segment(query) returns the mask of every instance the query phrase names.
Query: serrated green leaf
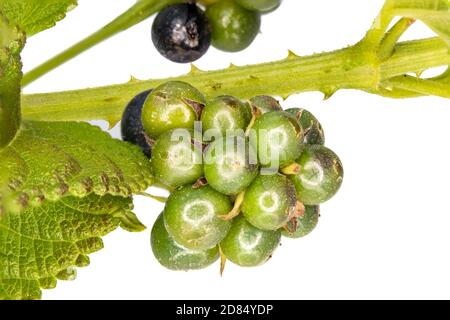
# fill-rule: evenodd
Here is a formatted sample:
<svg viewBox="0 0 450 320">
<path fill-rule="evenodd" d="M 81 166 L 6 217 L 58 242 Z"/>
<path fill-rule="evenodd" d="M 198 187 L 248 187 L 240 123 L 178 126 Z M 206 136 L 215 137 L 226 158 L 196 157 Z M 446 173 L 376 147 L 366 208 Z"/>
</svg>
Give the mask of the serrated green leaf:
<svg viewBox="0 0 450 320">
<path fill-rule="evenodd" d="M 29 206 L 37 206 L 46 200 L 56 201 L 65 196 L 72 196 L 83 197 L 93 192 L 100 196 L 108 194 L 116 196 L 128 197 L 144 190 L 151 184 L 152 180 L 149 162 L 139 148 L 112 138 L 106 133 L 98 128 L 86 123 L 66 122 L 23 122 L 21 130 L 11 145 L 0 151 L 0 213 L 12 211 L 19 212 Z"/>
<path fill-rule="evenodd" d="M 68 10 L 69 10 L 77 5 L 77 0 L 2 0 L 0 3 L 0 9 L 10 22 L 15 24 L 29 36 L 33 35 L 44 30 L 52 27 L 60 20 L 64 18 Z"/>
<path fill-rule="evenodd" d="M 19 214 L 8 213 L 0 218 L 0 299 L 39 299 L 41 295 L 41 289 L 53 289 L 56 285 L 57 279 L 66 280 L 72 280 L 76 274 L 75 266 L 82 267 L 89 265 L 88 254 L 102 249 L 103 244 L 101 237 L 116 229 L 120 225 L 122 217 L 132 215 L 132 199 L 108 195 L 103 197 L 92 194 L 84 198 L 66 197 L 61 199 L 57 202 L 46 201 L 41 206 L 34 208 L 28 208 Z"/>
</svg>

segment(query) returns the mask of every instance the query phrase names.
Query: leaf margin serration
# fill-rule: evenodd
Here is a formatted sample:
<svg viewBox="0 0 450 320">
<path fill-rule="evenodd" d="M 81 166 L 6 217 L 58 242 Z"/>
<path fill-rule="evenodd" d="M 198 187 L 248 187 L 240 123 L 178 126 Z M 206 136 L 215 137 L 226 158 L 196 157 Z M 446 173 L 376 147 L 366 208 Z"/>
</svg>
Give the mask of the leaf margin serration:
<svg viewBox="0 0 450 320">
<path fill-rule="evenodd" d="M 3 0 L 0 4 L 0 10 L 8 19 L 11 23 L 16 25 L 29 36 L 31 36 L 54 26 L 59 21 L 65 18 L 68 11 L 69 11 L 78 5 L 78 0 Z"/>
<path fill-rule="evenodd" d="M 132 199 L 108 195 L 102 197 L 92 194 L 84 198 L 70 197 L 61 198 L 58 202 L 47 201 L 38 207 L 25 209 L 21 214 L 9 213 L 0 219 L 0 300 L 32 300 L 41 299 L 42 289 L 55 289 L 58 280 L 73 280 L 76 275 L 76 267 L 85 267 L 90 264 L 88 255 L 103 248 L 102 237 L 117 229 L 121 224 L 121 217 L 132 215 Z M 48 223 L 37 222 L 44 217 Z"/>
<path fill-rule="evenodd" d="M 146 189 L 153 181 L 149 160 L 145 157 L 139 148 L 127 143 L 114 139 L 106 132 L 95 126 L 82 122 L 24 122 L 19 133 L 13 142 L 7 147 L 0 151 L 0 215 L 4 212 L 13 211 L 19 213 L 29 206 L 38 206 L 46 200 L 57 201 L 65 196 L 83 197 L 93 193 L 102 196 L 107 194 L 124 197 L 129 197 Z"/>
</svg>

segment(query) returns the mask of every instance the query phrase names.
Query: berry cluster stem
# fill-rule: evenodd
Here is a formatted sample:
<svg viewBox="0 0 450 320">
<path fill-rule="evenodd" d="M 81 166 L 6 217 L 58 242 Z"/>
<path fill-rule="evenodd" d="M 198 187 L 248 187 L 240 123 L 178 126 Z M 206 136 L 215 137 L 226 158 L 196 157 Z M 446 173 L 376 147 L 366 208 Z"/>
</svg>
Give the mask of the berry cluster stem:
<svg viewBox="0 0 450 320">
<path fill-rule="evenodd" d="M 51 71 L 72 59 L 87 50 L 115 35 L 130 28 L 135 25 L 143 21 L 152 15 L 158 12 L 165 7 L 172 4 L 182 2 L 182 0 L 139 0 L 137 3 L 124 13 L 99 30 L 46 62 L 24 75 L 21 85 L 25 86 L 31 83 Z"/>
<path fill-rule="evenodd" d="M 189 74 L 171 78 L 143 81 L 132 79 L 129 83 L 103 87 L 55 93 L 24 95 L 22 101 L 24 118 L 31 120 L 66 121 L 107 120 L 112 126 L 119 121 L 124 107 L 132 97 L 141 92 L 157 86 L 169 80 L 185 81 L 198 88 L 209 98 L 220 95 L 227 94 L 246 99 L 259 94 L 266 94 L 285 98 L 293 94 L 311 91 L 322 91 L 327 99 L 340 89 L 357 89 L 384 96 L 393 97 L 410 97 L 424 95 L 437 95 L 450 98 L 450 87 L 441 82 L 424 80 L 412 83 L 408 77 L 404 84 L 401 79 L 408 73 L 419 72 L 430 68 L 450 65 L 450 54 L 446 42 L 439 38 L 425 39 L 400 43 L 395 46 L 392 55 L 387 59 L 381 60 L 378 55 L 378 51 L 370 48 L 364 40 L 353 46 L 341 50 L 304 57 L 299 57 L 292 53 L 284 60 L 267 63 L 239 67 L 232 65 L 228 69 L 203 72 L 194 66 Z M 398 86 L 403 84 L 413 91 L 392 91 L 390 81 L 394 81 Z"/>
<path fill-rule="evenodd" d="M 22 75 L 21 70 L 22 65 L 20 58 L 20 53 L 24 45 L 24 35 L 21 33 L 6 20 L 0 11 L 0 149 L 8 145 L 14 138 L 20 127 L 21 121 L 20 94 L 20 83 Z"/>
</svg>

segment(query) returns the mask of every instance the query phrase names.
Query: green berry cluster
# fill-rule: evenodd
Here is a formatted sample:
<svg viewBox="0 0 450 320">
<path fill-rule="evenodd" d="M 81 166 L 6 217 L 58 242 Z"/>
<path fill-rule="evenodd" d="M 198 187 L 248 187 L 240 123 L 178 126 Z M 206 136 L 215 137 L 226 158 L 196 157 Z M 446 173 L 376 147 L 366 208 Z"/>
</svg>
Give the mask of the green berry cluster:
<svg viewBox="0 0 450 320">
<path fill-rule="evenodd" d="M 277 100 L 268 96 L 257 96 L 245 102 L 231 96 L 220 96 L 208 101 L 197 89 L 186 83 L 172 81 L 161 85 L 150 92 L 140 107 L 142 121 L 138 124 L 145 138 L 133 140 L 146 141 L 150 144 L 142 150 L 151 150 L 151 165 L 154 177 L 171 191 L 163 212 L 153 227 L 151 241 L 154 255 L 163 266 L 175 270 L 189 270 L 207 267 L 221 257 L 241 266 L 257 266 L 266 262 L 279 245 L 281 237 L 298 238 L 308 235 L 316 226 L 319 218 L 319 205 L 333 197 L 340 188 L 343 178 L 343 167 L 337 155 L 324 146 L 325 136 L 319 121 L 309 112 L 303 109 L 291 109 L 284 111 Z"/>
</svg>

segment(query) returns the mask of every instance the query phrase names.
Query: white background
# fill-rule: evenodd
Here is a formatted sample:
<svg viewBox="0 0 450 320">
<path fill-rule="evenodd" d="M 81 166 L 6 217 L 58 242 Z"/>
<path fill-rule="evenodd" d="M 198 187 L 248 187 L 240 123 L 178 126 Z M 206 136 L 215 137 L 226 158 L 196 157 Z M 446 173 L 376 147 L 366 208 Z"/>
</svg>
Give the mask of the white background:
<svg viewBox="0 0 450 320">
<path fill-rule="evenodd" d="M 285 240 L 270 262 L 260 268 L 246 269 L 228 265 L 223 278 L 219 276 L 219 265 L 198 272 L 178 273 L 164 270 L 153 257 L 149 243 L 149 231 L 162 206 L 152 201 L 136 197 L 136 213 L 150 229 L 140 234 L 131 234 L 120 230 L 105 238 L 105 249 L 91 256 L 91 267 L 79 270 L 77 280 L 73 282 L 59 282 L 57 289 L 44 292 L 44 299 L 263 299 L 366 298 L 450 298 L 450 187 L 450 101 L 433 97 L 396 101 L 354 91 L 341 91 L 325 103 L 320 93 L 296 95 L 284 102 L 284 107 L 306 107 L 316 114 L 326 130 L 328 146 L 340 155 L 345 167 L 344 185 L 337 196 L 322 207 L 322 217 L 318 228 L 312 235 L 300 240 Z M 234 54 L 221 53 L 213 49 L 196 64 L 203 69 L 226 67 L 230 62 L 240 65 L 283 58 L 289 49 L 303 55 L 344 47 L 361 39 L 382 6 L 384 0 L 326 0 L 302 1 L 286 0 L 279 10 L 263 18 L 262 31 L 255 43 L 246 51 Z M 27 88 L 25 92 L 43 92 L 124 82 L 132 75 L 142 79 L 177 75 L 188 70 L 188 66 L 172 64 L 158 55 L 150 40 L 151 19 L 85 53 Z M 30 39 L 24 54 L 24 63 L 27 70 L 94 31 L 133 4 L 135 0 L 79 0 L 79 7 L 55 28 Z M 432 34 L 422 24 L 416 24 L 406 38 L 424 37 Z"/>
</svg>

